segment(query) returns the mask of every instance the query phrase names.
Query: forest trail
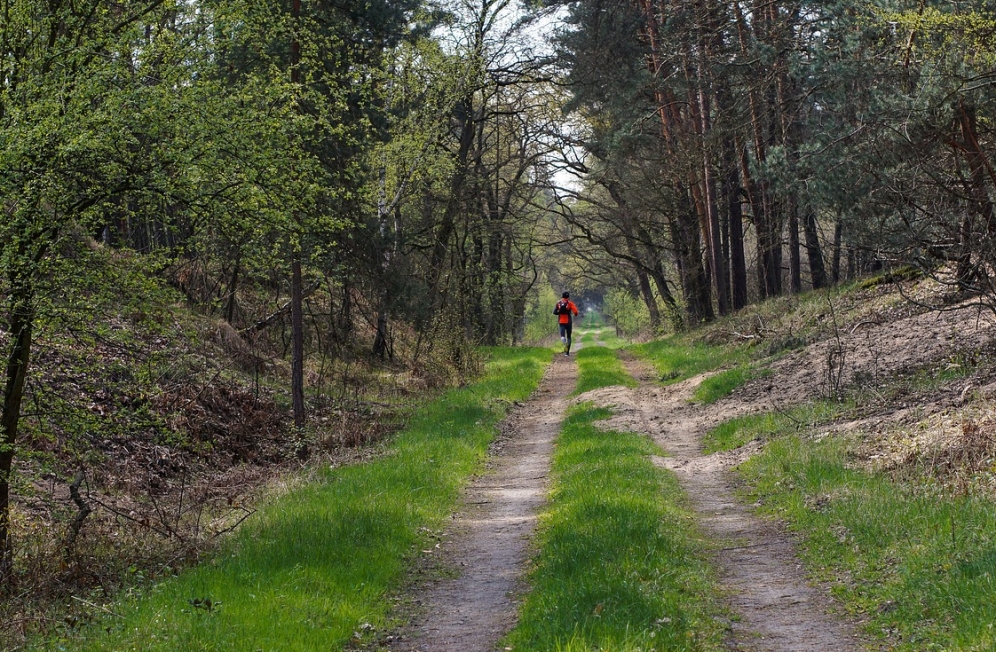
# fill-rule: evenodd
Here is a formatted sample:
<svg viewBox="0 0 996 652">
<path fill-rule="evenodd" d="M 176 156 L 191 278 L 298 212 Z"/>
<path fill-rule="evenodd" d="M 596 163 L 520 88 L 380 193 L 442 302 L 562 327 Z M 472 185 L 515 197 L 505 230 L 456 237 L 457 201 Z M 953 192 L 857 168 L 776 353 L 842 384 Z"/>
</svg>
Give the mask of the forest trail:
<svg viewBox="0 0 996 652">
<path fill-rule="evenodd" d="M 819 373 L 832 345 L 846 354 L 847 362 L 838 381 L 845 385 L 860 375 L 876 377 L 947 355 L 983 337 L 994 325 L 967 310 L 939 313 L 912 311 L 893 319 L 862 323 L 836 336 L 835 342 L 818 342 L 772 362 L 770 375 L 757 379 L 716 404 L 705 406 L 689 402 L 703 376 L 665 387 L 655 383 L 655 373 L 645 363 L 622 354 L 628 372 L 640 381 L 639 388 L 605 387 L 569 400 L 578 378 L 574 359 L 556 355 L 535 396 L 505 422 L 488 463 L 488 472 L 475 480 L 467 493 L 465 508 L 455 517 L 449 533 L 432 555 L 440 566 L 459 576 L 434 583 L 416 598 L 421 620 L 390 643 L 393 652 L 489 652 L 514 624 L 537 513 L 544 505 L 552 449 L 566 410 L 573 403 L 588 401 L 612 408 L 613 416 L 602 423 L 606 429 L 636 431 L 652 437 L 670 456 L 654 460 L 677 474 L 698 516 L 702 532 L 713 542 L 711 555 L 731 613 L 726 648 L 746 652 L 856 652 L 864 647 L 854 624 L 833 615 L 833 602 L 826 590 L 810 583 L 795 552 L 793 538 L 776 522 L 757 517 L 735 497 L 732 467 L 759 451 L 756 441 L 728 454 L 701 455 L 702 436 L 721 422 L 745 414 L 791 405 L 826 391 L 826 374 Z"/>
<path fill-rule="evenodd" d="M 537 515 L 547 499 L 547 482 L 554 442 L 559 432 L 568 403 L 567 398 L 576 386 L 578 370 L 573 358 L 556 355 L 533 397 L 503 422 L 500 435 L 492 446 L 486 472 L 474 479 L 466 492 L 464 506 L 454 517 L 448 534 L 435 552 L 442 568 L 456 572 L 457 577 L 436 581 L 418 596 L 417 609 L 422 615 L 409 631 L 400 633 L 388 648 L 398 652 L 489 652 L 514 625 Z"/>
<path fill-rule="evenodd" d="M 669 455 L 654 462 L 675 472 L 689 497 L 702 531 L 712 543 L 711 556 L 734 619 L 729 623 L 728 649 L 756 652 L 855 652 L 861 648 L 852 628 L 830 613 L 831 601 L 826 592 L 810 585 L 795 553 L 792 539 L 771 522 L 757 518 L 734 496 L 733 481 L 729 468 L 754 452 L 753 446 L 731 454 L 701 455 L 701 438 L 713 424 L 732 416 L 716 412 L 715 406 L 698 406 L 688 401 L 702 377 L 665 387 L 650 384 L 654 372 L 639 361 L 627 357 L 623 359 L 629 372 L 642 383 L 638 389 L 611 387 L 591 391 L 576 399 L 613 407 L 613 417 L 601 423 L 605 429 L 635 431 L 650 435 Z"/>
</svg>

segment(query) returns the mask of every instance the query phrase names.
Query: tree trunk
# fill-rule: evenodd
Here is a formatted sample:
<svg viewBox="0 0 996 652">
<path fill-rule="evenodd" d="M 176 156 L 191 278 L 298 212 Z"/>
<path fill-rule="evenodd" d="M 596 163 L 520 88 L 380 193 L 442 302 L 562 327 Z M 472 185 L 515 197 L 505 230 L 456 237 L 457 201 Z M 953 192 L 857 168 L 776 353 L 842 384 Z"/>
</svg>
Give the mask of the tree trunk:
<svg viewBox="0 0 996 652">
<path fill-rule="evenodd" d="M 636 270 L 640 293 L 648 310 L 651 322 L 651 326 L 655 333 L 659 331 L 662 326 L 662 319 L 650 282 L 649 276 L 643 268 L 638 266 Z"/>
<path fill-rule="evenodd" d="M 693 327 L 704 323 L 713 321 L 715 317 L 712 306 L 710 287 L 702 257 L 699 225 L 695 218 L 696 210 L 693 198 L 686 189 L 688 219 L 678 218 L 671 220 L 672 237 L 675 248 L 684 299 L 688 325 Z"/>
<path fill-rule="evenodd" d="M 382 360 L 392 358 L 389 343 L 389 319 L 387 309 L 388 298 L 386 295 L 381 298 L 381 306 L 378 312 L 375 334 L 375 338 L 372 349 L 372 354 Z"/>
<path fill-rule="evenodd" d="M 8 301 L 10 308 L 10 331 L 12 340 L 7 359 L 5 389 L 0 417 L 0 587 L 6 586 L 13 570 L 13 551 L 10 529 L 10 484 L 23 396 L 31 349 L 34 314 L 34 299 L 32 291 L 24 287 L 23 282 L 15 279 Z"/>
<path fill-rule="evenodd" d="M 804 221 L 804 231 L 812 285 L 813 289 L 820 289 L 827 286 L 827 275 L 823 257 L 815 211 L 809 210 L 806 214 Z"/>
<path fill-rule="evenodd" d="M 798 294 L 802 292 L 801 269 L 801 256 L 800 235 L 798 213 L 798 209 L 794 203 L 789 212 L 788 235 L 788 240 L 790 259 L 790 292 L 794 294 Z"/>
<path fill-rule="evenodd" d="M 234 267 L 227 292 L 228 294 L 226 308 L 225 312 L 226 320 L 230 325 L 233 324 L 235 314 L 236 304 L 237 289 L 240 271 L 242 249 L 240 245 L 234 263 Z"/>
<path fill-rule="evenodd" d="M 455 159 L 455 170 L 450 183 L 447 202 L 441 219 L 436 228 L 430 263 L 430 288 L 438 297 L 444 293 L 438 291 L 442 274 L 443 266 L 464 198 L 464 188 L 468 171 L 467 164 L 476 133 L 474 127 L 474 110 L 472 98 L 467 97 L 457 105 L 456 116 L 460 124 L 460 137 L 458 150 Z M 436 311 L 440 307 L 437 300 Z"/>
<path fill-rule="evenodd" d="M 291 322 L 292 332 L 291 379 L 292 401 L 294 423 L 296 428 L 304 428 L 306 421 L 306 415 L 304 399 L 304 356 L 303 281 L 301 255 L 300 251 L 295 250 L 292 255 Z"/>
<path fill-rule="evenodd" d="M 746 259 L 744 245 L 743 214 L 741 199 L 741 191 L 736 166 L 732 164 L 728 170 L 726 194 L 728 199 L 729 217 L 731 279 L 732 283 L 732 306 L 734 310 L 738 310 L 746 306 L 748 299 Z"/>
<path fill-rule="evenodd" d="M 974 267 L 971 263 L 972 253 L 978 254 L 981 260 L 985 260 L 991 265 L 996 262 L 996 247 L 993 242 L 996 237 L 996 215 L 989 191 L 987 177 L 993 178 L 993 171 L 989 161 L 979 142 L 976 114 L 974 106 L 966 105 L 963 100 L 959 104 L 959 118 L 963 139 L 962 146 L 965 152 L 970 173 L 970 194 L 973 213 L 980 217 L 982 226 L 981 231 L 972 227 L 972 221 L 967 215 L 963 221 L 961 232 L 963 254 L 957 268 L 957 281 L 961 289 L 975 289 Z"/>
<path fill-rule="evenodd" d="M 683 323 L 677 303 L 672 293 L 664 271 L 663 264 L 659 256 L 655 256 L 651 274 L 657 288 L 658 292 L 667 306 L 672 325 L 675 330 L 679 330 L 683 327 Z"/>
<path fill-rule="evenodd" d="M 295 427 L 301 429 L 305 426 L 306 418 L 304 399 L 304 341 L 303 303 L 304 295 L 300 242 L 292 243 L 291 277 L 291 321 L 292 335 L 291 380 L 292 406 Z M 300 46 L 295 34 L 291 42 L 291 80 L 294 85 L 298 84 L 300 79 Z M 297 30 L 301 7 L 301 0 L 291 0 L 291 17 L 294 29 Z"/>
<path fill-rule="evenodd" d="M 843 229 L 843 221 L 842 217 L 838 215 L 835 225 L 833 245 L 831 281 L 834 286 L 838 285 L 841 280 L 842 239 Z"/>
</svg>

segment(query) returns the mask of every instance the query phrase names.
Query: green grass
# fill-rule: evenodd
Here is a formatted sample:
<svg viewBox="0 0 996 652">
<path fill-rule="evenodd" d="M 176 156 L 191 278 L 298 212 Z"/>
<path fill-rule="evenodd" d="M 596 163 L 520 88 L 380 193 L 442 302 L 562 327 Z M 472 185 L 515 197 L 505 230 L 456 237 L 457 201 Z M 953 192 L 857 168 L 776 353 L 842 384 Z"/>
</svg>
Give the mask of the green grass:
<svg viewBox="0 0 996 652">
<path fill-rule="evenodd" d="M 602 327 L 597 333 L 597 337 L 601 345 L 608 348 L 615 349 L 621 348 L 627 345 L 627 341 L 617 336 L 615 328 L 611 327 Z"/>
<path fill-rule="evenodd" d="M 491 349 L 485 377 L 474 385 L 451 391 L 419 410 L 383 457 L 367 464 L 319 472 L 314 480 L 264 506 L 217 556 L 193 569 L 159 585 L 142 596 L 110 607 L 116 614 L 52 644 L 51 650 L 158 650 L 174 652 L 245 650 L 342 650 L 366 622 L 380 629 L 389 615 L 388 593 L 401 583 L 404 571 L 432 528 L 438 527 L 449 514 L 464 482 L 484 458 L 497 424 L 512 401 L 526 399 L 536 386 L 550 357 L 545 349 Z"/>
<path fill-rule="evenodd" d="M 596 388 L 617 385 L 634 387 L 638 384 L 626 371 L 614 350 L 602 347 L 587 347 L 579 351 L 576 356 L 579 369 L 579 380 L 574 394 L 579 394 Z"/>
<path fill-rule="evenodd" d="M 711 404 L 730 394 L 737 388 L 755 378 L 770 375 L 770 369 L 762 369 L 746 364 L 741 364 L 731 369 L 720 372 L 705 379 L 696 389 L 693 395 L 693 400 L 706 404 Z"/>
<path fill-rule="evenodd" d="M 813 426 L 832 422 L 854 408 L 854 402 L 819 401 L 814 403 L 801 404 L 782 411 L 750 414 L 723 422 L 706 433 L 703 439 L 703 454 L 709 454 L 716 452 L 733 450 L 755 439 L 766 440 L 794 433 Z"/>
<path fill-rule="evenodd" d="M 690 344 L 684 341 L 678 335 L 630 347 L 633 353 L 651 362 L 657 370 L 663 382 L 677 382 L 726 365 L 742 363 L 748 359 L 749 353 L 746 349 L 712 346 L 700 343 Z"/>
<path fill-rule="evenodd" d="M 715 588 L 703 551 L 703 542 L 696 537 L 694 523 L 674 475 L 654 466 L 649 457 L 661 452 L 643 436 L 630 433 L 604 432 L 592 424 L 611 413 L 583 404 L 572 410 L 564 425 L 554 459 L 554 484 L 550 507 L 543 516 L 538 541 L 541 548 L 529 578 L 532 590 L 524 602 L 519 623 L 502 644 L 519 651 L 592 651 L 635 652 L 639 650 L 697 651 L 721 649 L 721 627 L 713 617 Z"/>
<path fill-rule="evenodd" d="M 996 506 L 991 499 L 964 494 L 955 495 L 921 484 L 915 488 L 869 472 L 858 470 L 850 463 L 847 443 L 838 438 L 826 438 L 817 443 L 795 435 L 769 441 L 763 454 L 756 456 L 741 468 L 751 487 L 751 499 L 763 501 L 763 510 L 785 520 L 803 536 L 805 561 L 821 578 L 834 583 L 834 591 L 850 613 L 866 623 L 866 630 L 895 651 L 948 650 L 979 651 L 996 649 L 996 599 Z"/>
</svg>

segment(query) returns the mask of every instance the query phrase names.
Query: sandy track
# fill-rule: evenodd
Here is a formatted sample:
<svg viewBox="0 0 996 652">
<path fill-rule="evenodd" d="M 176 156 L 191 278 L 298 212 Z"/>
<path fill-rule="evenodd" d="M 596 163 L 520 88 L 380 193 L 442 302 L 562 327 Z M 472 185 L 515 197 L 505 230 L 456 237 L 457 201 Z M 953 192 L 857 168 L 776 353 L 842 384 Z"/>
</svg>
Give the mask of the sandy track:
<svg viewBox="0 0 996 652">
<path fill-rule="evenodd" d="M 577 398 L 613 407 L 614 416 L 603 423 L 607 429 L 636 431 L 650 434 L 671 456 L 654 460 L 677 474 L 697 513 L 699 526 L 714 544 L 711 555 L 734 617 L 729 624 L 729 649 L 757 652 L 849 652 L 861 649 L 852 627 L 830 613 L 832 603 L 825 590 L 810 585 L 795 554 L 793 542 L 776 524 L 753 516 L 735 497 L 729 467 L 753 451 L 743 450 L 735 454 L 703 456 L 700 452 L 702 435 L 713 425 L 748 409 L 743 406 L 729 406 L 722 410 L 690 404 L 688 400 L 701 378 L 667 387 L 652 386 L 646 383 L 652 372 L 635 360 L 625 361 L 631 374 L 642 381 L 638 390 L 616 387 L 595 390 Z"/>
<path fill-rule="evenodd" d="M 557 356 L 546 372 L 536 393 L 526 404 L 517 408 L 505 423 L 487 464 L 487 472 L 476 478 L 466 492 L 464 507 L 453 518 L 452 533 L 436 553 L 443 557 L 442 566 L 457 571 L 457 577 L 436 582 L 420 596 L 422 616 L 408 632 L 403 632 L 390 646 L 391 650 L 428 652 L 483 652 L 493 650 L 498 640 L 514 626 L 524 571 L 526 567 L 538 512 L 545 503 L 552 450 L 567 406 L 567 395 L 576 387 L 577 367 L 572 358 Z"/>
</svg>

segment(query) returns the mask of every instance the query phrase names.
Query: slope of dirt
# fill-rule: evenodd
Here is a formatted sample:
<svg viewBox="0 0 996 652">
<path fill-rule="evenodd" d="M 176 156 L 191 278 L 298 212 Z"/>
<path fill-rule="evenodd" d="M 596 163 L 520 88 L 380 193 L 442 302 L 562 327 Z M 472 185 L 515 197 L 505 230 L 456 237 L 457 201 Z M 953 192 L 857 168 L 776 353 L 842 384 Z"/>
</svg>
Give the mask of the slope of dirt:
<svg viewBox="0 0 996 652">
<path fill-rule="evenodd" d="M 832 394 L 850 385 L 871 382 L 911 368 L 923 366 L 984 345 L 994 336 L 996 322 L 990 313 L 981 312 L 977 306 L 965 306 L 942 311 L 903 311 L 895 319 L 866 320 L 840 329 L 824 340 L 785 355 L 771 364 L 772 376 L 758 379 L 739 391 L 730 403 L 750 403 L 757 409 L 773 409 Z"/>
<path fill-rule="evenodd" d="M 567 405 L 566 397 L 576 386 L 577 367 L 572 358 L 557 356 L 547 371 L 535 395 L 516 410 L 503 425 L 502 434 L 493 446 L 486 472 L 474 480 L 466 492 L 463 508 L 454 516 L 450 533 L 432 554 L 440 556 L 439 565 L 455 573 L 455 577 L 434 582 L 419 595 L 417 608 L 422 614 L 412 626 L 388 642 L 388 649 L 396 651 L 481 652 L 492 650 L 499 639 L 514 625 L 522 582 L 538 511 L 546 501 L 546 489 L 552 449 Z"/>
</svg>

